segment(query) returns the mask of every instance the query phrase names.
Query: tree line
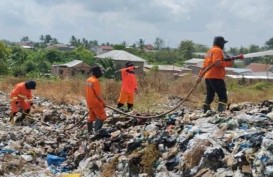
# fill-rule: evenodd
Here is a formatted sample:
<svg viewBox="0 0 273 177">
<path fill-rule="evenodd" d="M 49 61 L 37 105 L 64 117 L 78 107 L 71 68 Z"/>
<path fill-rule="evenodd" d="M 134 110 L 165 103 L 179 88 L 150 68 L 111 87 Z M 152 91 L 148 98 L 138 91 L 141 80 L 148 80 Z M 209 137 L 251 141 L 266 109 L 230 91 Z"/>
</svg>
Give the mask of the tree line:
<svg viewBox="0 0 273 177">
<path fill-rule="evenodd" d="M 198 56 L 197 52 L 202 53 L 206 52 L 210 46 L 195 43 L 190 40 L 182 40 L 177 48 L 171 48 L 165 45 L 164 40 L 158 37 L 153 44 L 154 50 L 150 51 L 145 50 L 145 39 L 140 39 L 135 43 L 130 46 L 124 41 L 119 44 L 103 43 L 99 44 L 98 40 L 88 40 L 84 38 L 79 39 L 74 36 L 71 37 L 68 45 L 73 47 L 73 50 L 67 51 L 61 51 L 55 48 L 51 48 L 49 47 L 59 43 L 57 39 L 48 35 L 40 35 L 40 41 L 36 42 L 31 41 L 26 35 L 18 43 L 14 42 L 10 42 L 6 40 L 2 40 L 0 43 L 0 75 L 26 76 L 33 77 L 46 73 L 50 73 L 51 67 L 54 64 L 65 63 L 76 59 L 81 60 L 91 65 L 96 64 L 95 55 L 96 55 L 92 49 L 100 45 L 107 45 L 112 47 L 117 50 L 124 50 L 145 59 L 150 64 L 168 64 L 180 66 L 187 60 Z M 264 46 L 252 45 L 248 47 L 232 48 L 225 51 L 231 55 L 243 54 L 262 51 L 270 49 L 273 49 L 273 38 L 266 41 Z M 250 60 L 245 60 L 245 64 L 249 64 L 251 62 L 264 62 L 264 59 L 258 58 Z M 25 43 L 33 45 L 33 49 L 24 49 L 18 44 Z M 272 58 L 267 59 L 267 63 L 273 64 Z M 108 62 L 111 67 L 113 67 L 113 63 Z M 107 62 L 106 63 L 102 64 L 107 66 Z"/>
</svg>

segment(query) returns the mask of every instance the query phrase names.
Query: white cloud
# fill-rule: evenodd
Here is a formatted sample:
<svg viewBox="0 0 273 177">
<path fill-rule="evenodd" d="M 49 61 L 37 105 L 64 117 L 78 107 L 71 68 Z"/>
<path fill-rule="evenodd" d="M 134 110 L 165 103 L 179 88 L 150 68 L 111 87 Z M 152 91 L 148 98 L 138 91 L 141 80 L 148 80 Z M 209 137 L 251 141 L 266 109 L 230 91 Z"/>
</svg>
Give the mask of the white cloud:
<svg viewBox="0 0 273 177">
<path fill-rule="evenodd" d="M 109 42 L 114 43 L 125 41 L 130 44 L 142 39 L 147 43 L 153 43 L 156 37 L 160 37 L 175 48 L 182 40 L 191 40 L 195 42 L 207 45 L 211 45 L 211 41 L 215 35 L 223 35 L 230 40 L 229 46 L 247 46 L 251 44 L 263 45 L 263 43 L 273 37 L 272 31 L 273 21 L 271 13 L 273 10 L 273 1 L 269 0 L 222 0 L 218 1 L 210 0 L 146 0 L 71 0 L 49 0 L 45 1 L 35 0 L 1 0 L 0 9 L 1 20 L 0 23 L 0 39 L 5 39 L 13 41 L 18 41 L 24 36 L 29 36 L 33 41 L 38 41 L 41 34 L 49 34 L 62 42 L 68 42 L 72 34 L 78 38 L 85 38 L 89 40 L 97 40 L 101 43 Z"/>
</svg>

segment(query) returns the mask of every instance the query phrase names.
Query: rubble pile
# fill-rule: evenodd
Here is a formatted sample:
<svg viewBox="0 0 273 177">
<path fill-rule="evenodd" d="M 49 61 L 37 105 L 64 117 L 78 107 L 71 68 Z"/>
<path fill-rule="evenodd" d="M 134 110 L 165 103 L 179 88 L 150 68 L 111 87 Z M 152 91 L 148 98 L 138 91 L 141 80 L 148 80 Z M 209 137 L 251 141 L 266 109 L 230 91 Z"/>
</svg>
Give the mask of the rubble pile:
<svg viewBox="0 0 273 177">
<path fill-rule="evenodd" d="M 1 100 L 0 111 L 0 176 L 92 176 L 97 177 L 102 176 L 109 177 L 114 176 L 127 177 L 140 176 L 138 177 L 150 176 L 163 177 L 167 176 L 200 177 L 252 176 L 256 177 L 265 176 L 273 176 L 273 111 L 273 101 L 267 100 L 259 104 L 246 103 L 232 104 L 229 111 L 222 113 L 209 111 L 204 115 L 201 110 L 194 110 L 190 108 L 181 108 L 161 118 L 153 119 L 138 119 L 118 114 L 110 110 L 106 110 L 109 117 L 101 130 L 97 133 L 88 134 L 85 122 L 87 111 L 84 102 L 74 105 L 57 105 L 46 99 L 35 97 L 36 109 L 32 110 L 30 115 L 22 123 L 13 125 L 9 123 L 9 100 Z M 2 98 L 6 98 L 5 94 L 1 92 Z"/>
</svg>

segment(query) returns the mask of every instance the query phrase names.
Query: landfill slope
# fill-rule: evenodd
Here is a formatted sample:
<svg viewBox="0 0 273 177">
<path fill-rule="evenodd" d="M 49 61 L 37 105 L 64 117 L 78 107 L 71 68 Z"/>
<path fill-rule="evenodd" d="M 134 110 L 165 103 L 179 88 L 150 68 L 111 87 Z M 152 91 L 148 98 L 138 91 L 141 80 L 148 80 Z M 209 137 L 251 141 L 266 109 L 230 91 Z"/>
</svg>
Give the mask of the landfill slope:
<svg viewBox="0 0 273 177">
<path fill-rule="evenodd" d="M 162 177 L 169 176 L 174 177 L 229 176 L 273 176 L 273 125 L 273 101 L 267 100 L 257 104 L 249 103 L 231 104 L 229 110 L 221 114 L 214 111 L 209 111 L 205 114 L 200 111 L 185 107 L 181 107 L 175 111 L 163 117 L 155 119 L 137 119 L 119 114 L 107 109 L 108 118 L 103 127 L 98 133 L 88 134 L 85 119 L 87 112 L 84 102 L 72 105 L 67 104 L 59 105 L 43 98 L 35 97 L 36 109 L 32 110 L 30 115 L 23 122 L 12 125 L 9 121 L 10 111 L 6 93 L 0 92 L 1 97 L 0 114 L 0 176 L 80 176 L 84 177 L 115 176 L 123 177 L 128 176 L 151 176 Z M 174 105 L 169 104 L 170 108 Z"/>
</svg>

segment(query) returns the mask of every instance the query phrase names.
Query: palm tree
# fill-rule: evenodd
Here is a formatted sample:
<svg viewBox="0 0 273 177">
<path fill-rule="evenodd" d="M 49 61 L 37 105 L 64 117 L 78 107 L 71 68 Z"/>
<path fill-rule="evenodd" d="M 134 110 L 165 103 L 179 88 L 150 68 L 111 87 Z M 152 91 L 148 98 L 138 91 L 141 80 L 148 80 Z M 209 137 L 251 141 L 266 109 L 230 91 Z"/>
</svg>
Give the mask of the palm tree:
<svg viewBox="0 0 273 177">
<path fill-rule="evenodd" d="M 101 67 L 104 72 L 103 76 L 106 78 L 114 79 L 115 77 L 116 66 L 112 59 L 110 58 L 106 58 L 104 59 L 99 59 L 97 63 L 96 64 Z"/>
</svg>

